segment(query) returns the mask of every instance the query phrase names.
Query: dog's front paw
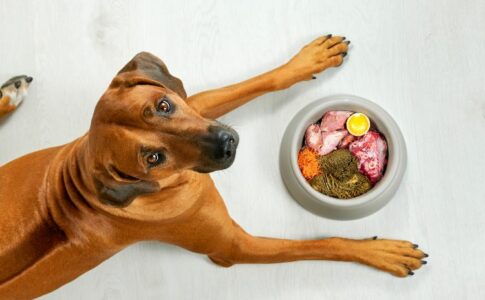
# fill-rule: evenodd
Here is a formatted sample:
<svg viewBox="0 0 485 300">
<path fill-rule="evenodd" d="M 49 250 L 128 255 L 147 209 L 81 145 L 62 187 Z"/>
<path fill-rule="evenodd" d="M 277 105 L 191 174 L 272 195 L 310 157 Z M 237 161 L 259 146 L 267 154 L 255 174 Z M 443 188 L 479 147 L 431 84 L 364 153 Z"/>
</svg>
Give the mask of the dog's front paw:
<svg viewBox="0 0 485 300">
<path fill-rule="evenodd" d="M 379 239 L 373 239 L 360 241 L 357 247 L 361 249 L 358 253 L 356 261 L 373 267 L 399 277 L 405 277 L 409 275 L 414 275 L 413 269 L 414 270 L 418 269 L 428 262 L 421 260 L 424 258 L 429 256 L 419 249 L 418 250 L 418 245 L 406 241 Z"/>
<path fill-rule="evenodd" d="M 315 74 L 319 73 L 330 67 L 336 67 L 342 64 L 347 53 L 350 42 L 345 37 L 337 36 L 327 35 L 318 38 L 306 46 L 286 64 L 281 68 L 282 72 L 283 85 L 287 85 L 289 86 L 300 81 L 313 79 Z"/>
</svg>

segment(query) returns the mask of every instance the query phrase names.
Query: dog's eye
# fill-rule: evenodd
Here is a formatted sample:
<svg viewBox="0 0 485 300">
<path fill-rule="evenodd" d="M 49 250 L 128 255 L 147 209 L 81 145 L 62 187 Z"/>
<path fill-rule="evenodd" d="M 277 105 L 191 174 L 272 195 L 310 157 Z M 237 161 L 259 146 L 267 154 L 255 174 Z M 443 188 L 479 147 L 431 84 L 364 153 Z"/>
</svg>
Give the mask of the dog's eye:
<svg viewBox="0 0 485 300">
<path fill-rule="evenodd" d="M 165 97 L 161 99 L 161 100 L 158 104 L 158 105 L 157 109 L 161 112 L 166 113 L 170 113 L 172 109 L 172 106 L 169 100 Z"/>
<path fill-rule="evenodd" d="M 162 153 L 158 152 L 152 152 L 154 153 L 150 153 L 146 158 L 147 163 L 152 167 L 157 165 L 160 164 L 165 161 L 165 157 Z"/>
</svg>

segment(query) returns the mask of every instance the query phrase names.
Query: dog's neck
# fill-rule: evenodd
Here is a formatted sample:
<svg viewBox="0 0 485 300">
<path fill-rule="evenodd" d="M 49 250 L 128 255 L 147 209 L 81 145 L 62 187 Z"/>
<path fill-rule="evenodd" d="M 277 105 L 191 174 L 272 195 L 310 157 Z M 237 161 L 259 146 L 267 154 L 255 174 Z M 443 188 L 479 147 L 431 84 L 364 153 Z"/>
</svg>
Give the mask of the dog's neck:
<svg viewBox="0 0 485 300">
<path fill-rule="evenodd" d="M 55 159 L 48 172 L 45 184 L 48 207 L 54 221 L 68 236 L 72 235 L 78 238 L 84 234 L 90 234 L 104 238 L 109 237 L 119 241 L 121 246 L 151 237 L 140 236 L 139 226 L 158 226 L 162 223 L 174 221 L 190 213 L 194 213 L 197 208 L 198 199 L 193 197 L 184 197 L 184 194 L 197 195 L 194 191 L 205 187 L 204 180 L 200 180 L 201 176 L 208 177 L 207 175 L 189 171 L 180 172 L 158 181 L 161 190 L 154 194 L 148 194 L 138 197 L 129 206 L 121 208 L 104 204 L 99 199 L 96 192 L 93 175 L 93 166 L 89 164 L 94 160 L 89 156 L 88 145 L 89 138 L 88 134 L 63 147 L 58 154 L 63 159 Z M 180 210 L 169 209 L 173 206 L 172 199 L 177 199 L 181 203 Z M 109 241 L 112 246 L 113 241 Z"/>
</svg>

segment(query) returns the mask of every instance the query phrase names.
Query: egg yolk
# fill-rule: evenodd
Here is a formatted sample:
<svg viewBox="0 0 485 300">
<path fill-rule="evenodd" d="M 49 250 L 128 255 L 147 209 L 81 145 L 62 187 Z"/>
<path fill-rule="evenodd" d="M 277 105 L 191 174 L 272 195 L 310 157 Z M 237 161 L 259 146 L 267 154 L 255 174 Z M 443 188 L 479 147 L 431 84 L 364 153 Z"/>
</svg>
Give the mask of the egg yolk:
<svg viewBox="0 0 485 300">
<path fill-rule="evenodd" d="M 368 118 L 365 114 L 359 113 L 355 113 L 349 117 L 346 122 L 347 129 L 349 133 L 355 136 L 361 136 L 367 133 L 370 127 L 370 122 Z"/>
</svg>

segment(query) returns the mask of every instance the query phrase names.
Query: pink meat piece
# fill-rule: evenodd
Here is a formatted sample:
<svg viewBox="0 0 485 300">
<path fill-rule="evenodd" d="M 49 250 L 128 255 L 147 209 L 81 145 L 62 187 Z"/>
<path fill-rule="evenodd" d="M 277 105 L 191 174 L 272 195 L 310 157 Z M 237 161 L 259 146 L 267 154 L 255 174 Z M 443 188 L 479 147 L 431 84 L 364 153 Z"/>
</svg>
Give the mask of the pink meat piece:
<svg viewBox="0 0 485 300">
<path fill-rule="evenodd" d="M 331 132 L 333 131 L 345 129 L 345 123 L 349 116 L 353 114 L 353 112 L 347 111 L 330 111 L 325 113 L 323 117 L 320 125 L 320 129 L 324 132 Z"/>
<path fill-rule="evenodd" d="M 337 148 L 340 149 L 348 149 L 350 144 L 355 140 L 355 136 L 352 136 L 354 135 L 348 133 L 340 142 Z"/>
<path fill-rule="evenodd" d="M 386 156 L 387 154 L 387 144 L 381 135 L 374 131 L 370 131 L 363 136 L 350 144 L 349 149 L 353 155 L 357 157 L 360 171 L 362 173 L 368 177 L 372 184 L 377 183 L 382 178 L 384 169 L 387 162 Z"/>
<path fill-rule="evenodd" d="M 319 152 L 321 147 L 323 143 L 322 134 L 320 128 L 318 124 L 311 124 L 307 129 L 305 133 L 305 144 L 310 148 L 316 151 L 317 152 Z"/>
<path fill-rule="evenodd" d="M 323 139 L 322 145 L 318 153 L 321 155 L 325 155 L 335 150 L 337 150 L 336 149 L 340 142 L 348 133 L 346 130 L 337 130 L 339 131 L 327 132 L 322 132 L 322 141 Z"/>
</svg>

